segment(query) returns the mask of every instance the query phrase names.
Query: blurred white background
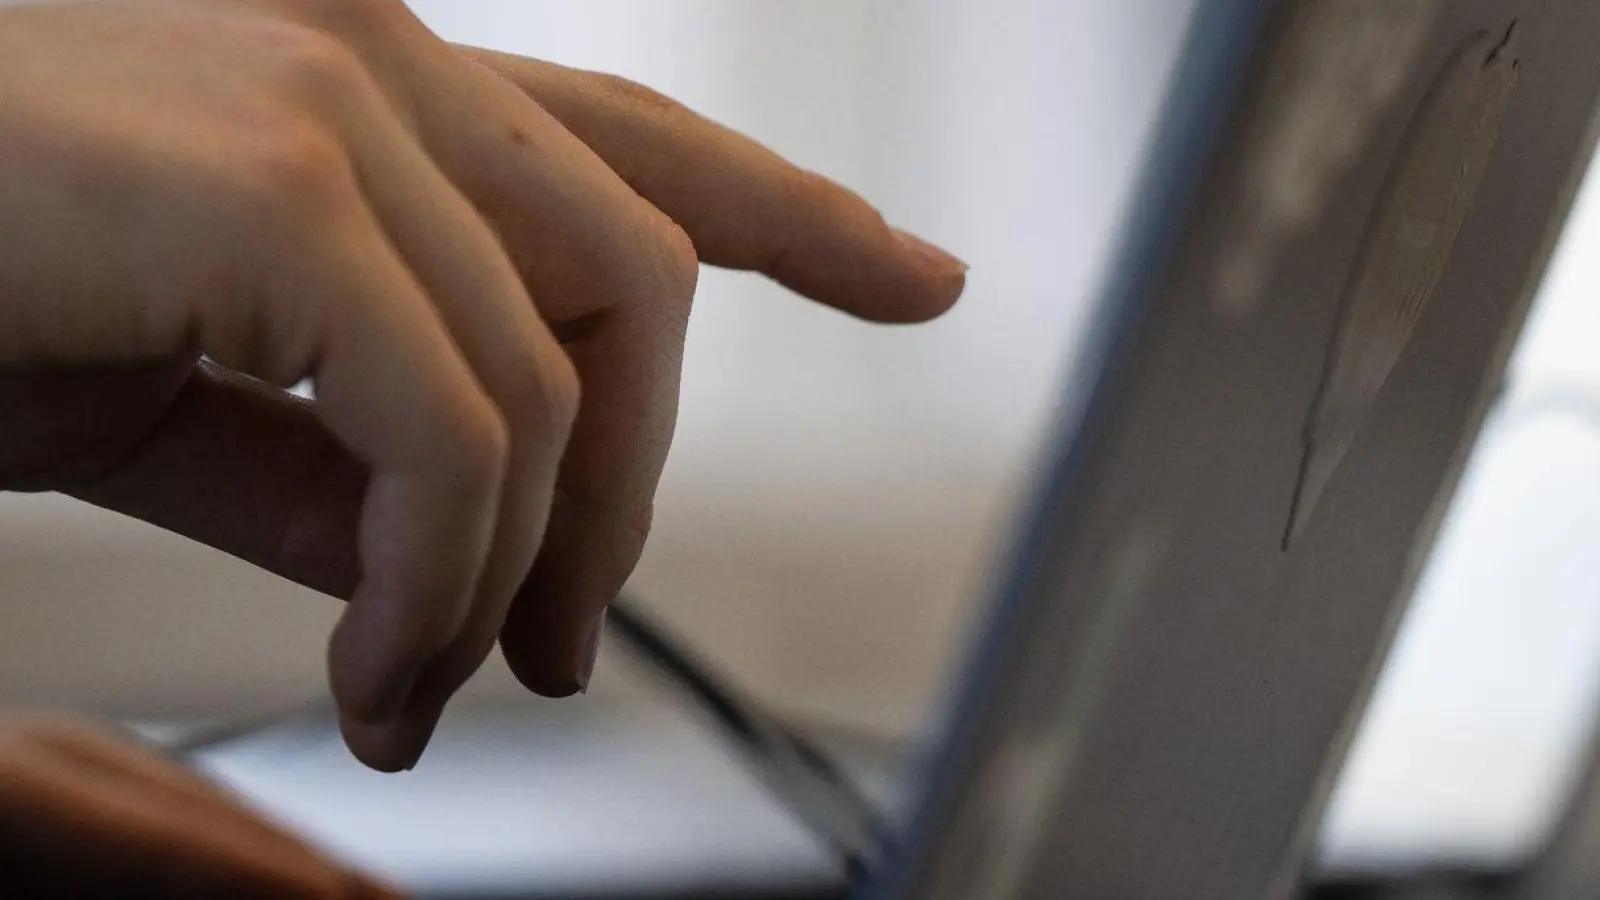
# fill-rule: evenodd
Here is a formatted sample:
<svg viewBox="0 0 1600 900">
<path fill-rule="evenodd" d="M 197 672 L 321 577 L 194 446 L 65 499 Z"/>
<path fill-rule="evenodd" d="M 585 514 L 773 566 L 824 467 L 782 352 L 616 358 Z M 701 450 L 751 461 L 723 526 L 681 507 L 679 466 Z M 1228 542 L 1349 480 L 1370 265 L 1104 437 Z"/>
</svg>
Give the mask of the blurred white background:
<svg viewBox="0 0 1600 900">
<path fill-rule="evenodd" d="M 691 332 L 680 432 L 660 499 L 656 532 L 634 584 L 663 614 L 765 697 L 792 709 L 898 731 L 916 724 L 934 701 L 1005 530 L 1114 230 L 1184 26 L 1189 0 L 1035 0 L 998 6 L 991 0 L 744 2 L 737 0 L 415 0 L 414 7 L 449 38 L 628 74 L 863 192 L 897 223 L 950 246 L 974 265 L 967 300 L 949 317 L 925 329 L 871 329 L 794 299 L 750 276 L 706 275 Z M 1600 649 L 1600 436 L 1586 414 L 1544 399 L 1600 396 L 1600 310 L 1589 299 L 1600 278 L 1600 189 L 1589 190 L 1517 364 L 1510 404 L 1486 434 L 1336 802 L 1329 835 L 1334 855 L 1383 851 L 1396 835 L 1447 826 L 1446 844 L 1491 854 L 1512 852 L 1503 836 L 1536 831 L 1586 732 Z M 123 715 L 242 713 L 315 697 L 323 691 L 322 647 L 337 605 L 157 532 L 50 497 L 1 497 L 0 502 L 0 702 L 74 705 Z M 496 663 L 472 689 L 509 695 L 514 689 Z"/>
</svg>

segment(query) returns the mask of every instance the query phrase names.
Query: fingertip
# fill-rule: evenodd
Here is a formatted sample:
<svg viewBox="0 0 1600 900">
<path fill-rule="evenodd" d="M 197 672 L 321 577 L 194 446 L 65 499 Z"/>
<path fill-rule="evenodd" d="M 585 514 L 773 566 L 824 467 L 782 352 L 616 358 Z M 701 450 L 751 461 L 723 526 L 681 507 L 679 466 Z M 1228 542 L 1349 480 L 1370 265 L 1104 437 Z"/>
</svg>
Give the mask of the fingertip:
<svg viewBox="0 0 1600 900">
<path fill-rule="evenodd" d="M 540 696 L 558 700 L 583 692 L 592 666 L 594 632 L 607 604 L 616 594 L 632 567 L 619 565 L 616 541 L 588 540 L 596 524 L 588 519 L 591 510 L 569 502 L 558 503 L 552 510 L 552 524 L 530 578 L 520 589 L 502 625 L 499 637 L 500 650 L 514 676 L 525 688 Z M 602 525 L 601 535 L 613 530 Z"/>
<path fill-rule="evenodd" d="M 836 226 L 814 235 L 812 240 L 795 242 L 767 268 L 767 274 L 798 293 L 866 321 L 882 324 L 915 324 L 935 319 L 952 308 L 965 291 L 969 266 L 953 254 L 910 232 L 890 227 L 862 201 L 853 198 L 851 205 L 861 211 L 853 216 L 842 212 L 831 217 Z"/>
<path fill-rule="evenodd" d="M 896 240 L 929 275 L 929 289 L 921 302 L 908 304 L 905 310 L 908 314 L 907 322 L 927 321 L 945 313 L 956 303 L 964 292 L 970 265 L 948 251 L 916 235 L 901 229 L 891 229 Z"/>
<path fill-rule="evenodd" d="M 910 232 L 896 228 L 891 230 L 898 241 L 927 267 L 942 278 L 963 278 L 970 269 L 970 265 L 943 248 Z"/>
<path fill-rule="evenodd" d="M 778 248 L 762 271 L 802 295 L 870 322 L 885 324 L 915 324 L 935 318 L 951 308 L 963 293 L 969 266 L 961 259 L 923 238 L 889 224 L 882 213 L 859 194 L 833 180 L 779 161 L 775 166 L 787 176 L 773 178 L 788 187 L 780 193 L 786 200 L 766 219 L 779 223 L 740 239 Z"/>
<path fill-rule="evenodd" d="M 552 699 L 563 699 L 586 691 L 596 655 L 598 637 L 595 620 L 574 617 L 561 606 L 519 599 L 508 616 L 500 637 L 501 652 L 513 674 L 522 685 L 535 694 Z"/>
<path fill-rule="evenodd" d="M 501 653 L 515 678 L 532 693 L 551 699 L 564 699 L 584 692 L 585 686 L 579 676 L 580 667 L 570 659 L 568 654 L 545 652 L 540 646 L 529 647 L 515 637 L 502 634 Z"/>
<path fill-rule="evenodd" d="M 435 730 L 442 711 L 411 709 L 393 722 L 382 724 L 371 724 L 341 713 L 339 729 L 347 747 L 355 758 L 364 765 L 378 772 L 392 774 L 413 770 L 425 752 Z"/>
<path fill-rule="evenodd" d="M 577 678 L 580 693 L 587 693 L 597 666 L 604 640 L 607 616 L 603 610 L 591 626 L 591 630 L 586 642 L 586 649 Z"/>
<path fill-rule="evenodd" d="M 548 630 L 534 631 L 543 638 L 532 644 L 518 638 L 514 632 L 502 634 L 501 651 L 510 669 L 521 684 L 537 695 L 552 699 L 562 699 L 588 692 L 598 661 L 604 639 L 606 615 L 603 610 L 588 627 L 570 634 Z"/>
</svg>

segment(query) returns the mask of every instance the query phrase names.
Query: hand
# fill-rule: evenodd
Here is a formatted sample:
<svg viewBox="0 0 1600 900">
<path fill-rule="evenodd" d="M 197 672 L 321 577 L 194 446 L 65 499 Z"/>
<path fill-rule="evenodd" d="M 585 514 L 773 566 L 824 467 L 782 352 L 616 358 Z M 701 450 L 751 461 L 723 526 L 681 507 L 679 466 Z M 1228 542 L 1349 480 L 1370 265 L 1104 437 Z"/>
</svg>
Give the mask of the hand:
<svg viewBox="0 0 1600 900">
<path fill-rule="evenodd" d="M 448 698 L 478 667 L 497 638 L 514 671 L 533 691 L 560 696 L 582 688 L 601 617 L 640 555 L 673 426 L 682 343 L 699 262 L 761 271 L 804 294 L 866 319 L 907 323 L 939 315 L 961 294 L 965 268 L 947 254 L 891 228 L 858 197 L 632 83 L 539 62 L 446 45 L 395 0 L 119 0 L 0 9 L 0 490 L 62 490 L 198 539 L 350 602 L 330 642 L 330 677 L 347 744 L 369 766 L 396 770 L 416 763 Z M 316 403 L 296 403 L 274 387 L 312 378 Z"/>
<path fill-rule="evenodd" d="M 0 869 L 10 898 L 135 896 L 148 899 L 259 898 L 277 900 L 354 900 L 398 897 L 395 892 L 336 865 L 290 835 L 244 809 L 221 790 L 139 746 L 92 727 L 59 718 L 0 716 Z"/>
</svg>

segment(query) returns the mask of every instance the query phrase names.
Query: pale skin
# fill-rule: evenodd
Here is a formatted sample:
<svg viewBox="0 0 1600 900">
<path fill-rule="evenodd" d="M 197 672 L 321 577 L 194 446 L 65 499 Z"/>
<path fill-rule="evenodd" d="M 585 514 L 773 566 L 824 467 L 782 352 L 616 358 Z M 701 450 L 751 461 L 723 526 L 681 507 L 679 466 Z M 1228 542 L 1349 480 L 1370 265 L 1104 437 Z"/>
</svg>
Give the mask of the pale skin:
<svg viewBox="0 0 1600 900">
<path fill-rule="evenodd" d="M 700 263 L 760 271 L 803 295 L 869 321 L 906 323 L 937 317 L 962 294 L 966 267 L 944 251 L 893 228 L 860 197 L 640 86 L 608 76 L 443 43 L 396 0 L 66 0 L 0 7 L 0 490 L 56 490 L 167 527 L 349 602 L 329 644 L 329 677 L 347 745 L 364 763 L 387 772 L 415 766 L 447 701 L 498 644 L 519 679 L 541 695 L 570 695 L 586 683 L 599 621 L 640 556 L 673 427 L 684 335 Z M 0 824 L 22 785 L 60 782 L 62 767 L 31 767 L 0 758 Z M 33 760 L 61 753 L 26 720 L 0 731 L 23 739 Z M 317 401 L 298 403 L 278 388 L 312 380 Z M 248 816 L 217 798 L 203 809 Z M 345 896 L 309 888 L 295 896 Z"/>
</svg>

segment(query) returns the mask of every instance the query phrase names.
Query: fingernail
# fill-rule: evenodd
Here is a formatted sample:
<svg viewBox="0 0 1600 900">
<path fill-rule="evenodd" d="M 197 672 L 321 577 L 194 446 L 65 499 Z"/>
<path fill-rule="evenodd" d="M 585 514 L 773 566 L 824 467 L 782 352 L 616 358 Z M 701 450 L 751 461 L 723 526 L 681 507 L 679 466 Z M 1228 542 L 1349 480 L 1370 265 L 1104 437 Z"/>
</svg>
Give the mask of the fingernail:
<svg viewBox="0 0 1600 900">
<path fill-rule="evenodd" d="M 402 726 L 396 727 L 397 739 L 405 750 L 400 771 L 412 772 L 418 765 L 429 746 L 437 721 L 421 726 L 421 734 L 406 729 Z"/>
<path fill-rule="evenodd" d="M 410 671 L 388 679 L 363 718 L 367 724 L 378 726 L 390 725 L 400 719 L 407 707 L 418 677 L 418 671 L 414 669 Z"/>
<path fill-rule="evenodd" d="M 903 245 L 930 266 L 953 275 L 964 275 L 970 270 L 970 266 L 947 251 L 911 233 L 896 228 L 895 234 Z"/>
<path fill-rule="evenodd" d="M 341 716 L 340 727 L 348 747 L 363 764 L 379 772 L 394 773 L 410 771 L 416 767 L 426 748 L 433 729 L 433 725 L 416 712 L 392 722 L 378 725 L 370 724 L 349 715 Z"/>
<path fill-rule="evenodd" d="M 594 673 L 602 646 L 605 629 L 606 616 L 603 611 L 593 627 L 585 658 L 577 676 L 578 693 L 586 693 Z"/>
</svg>

